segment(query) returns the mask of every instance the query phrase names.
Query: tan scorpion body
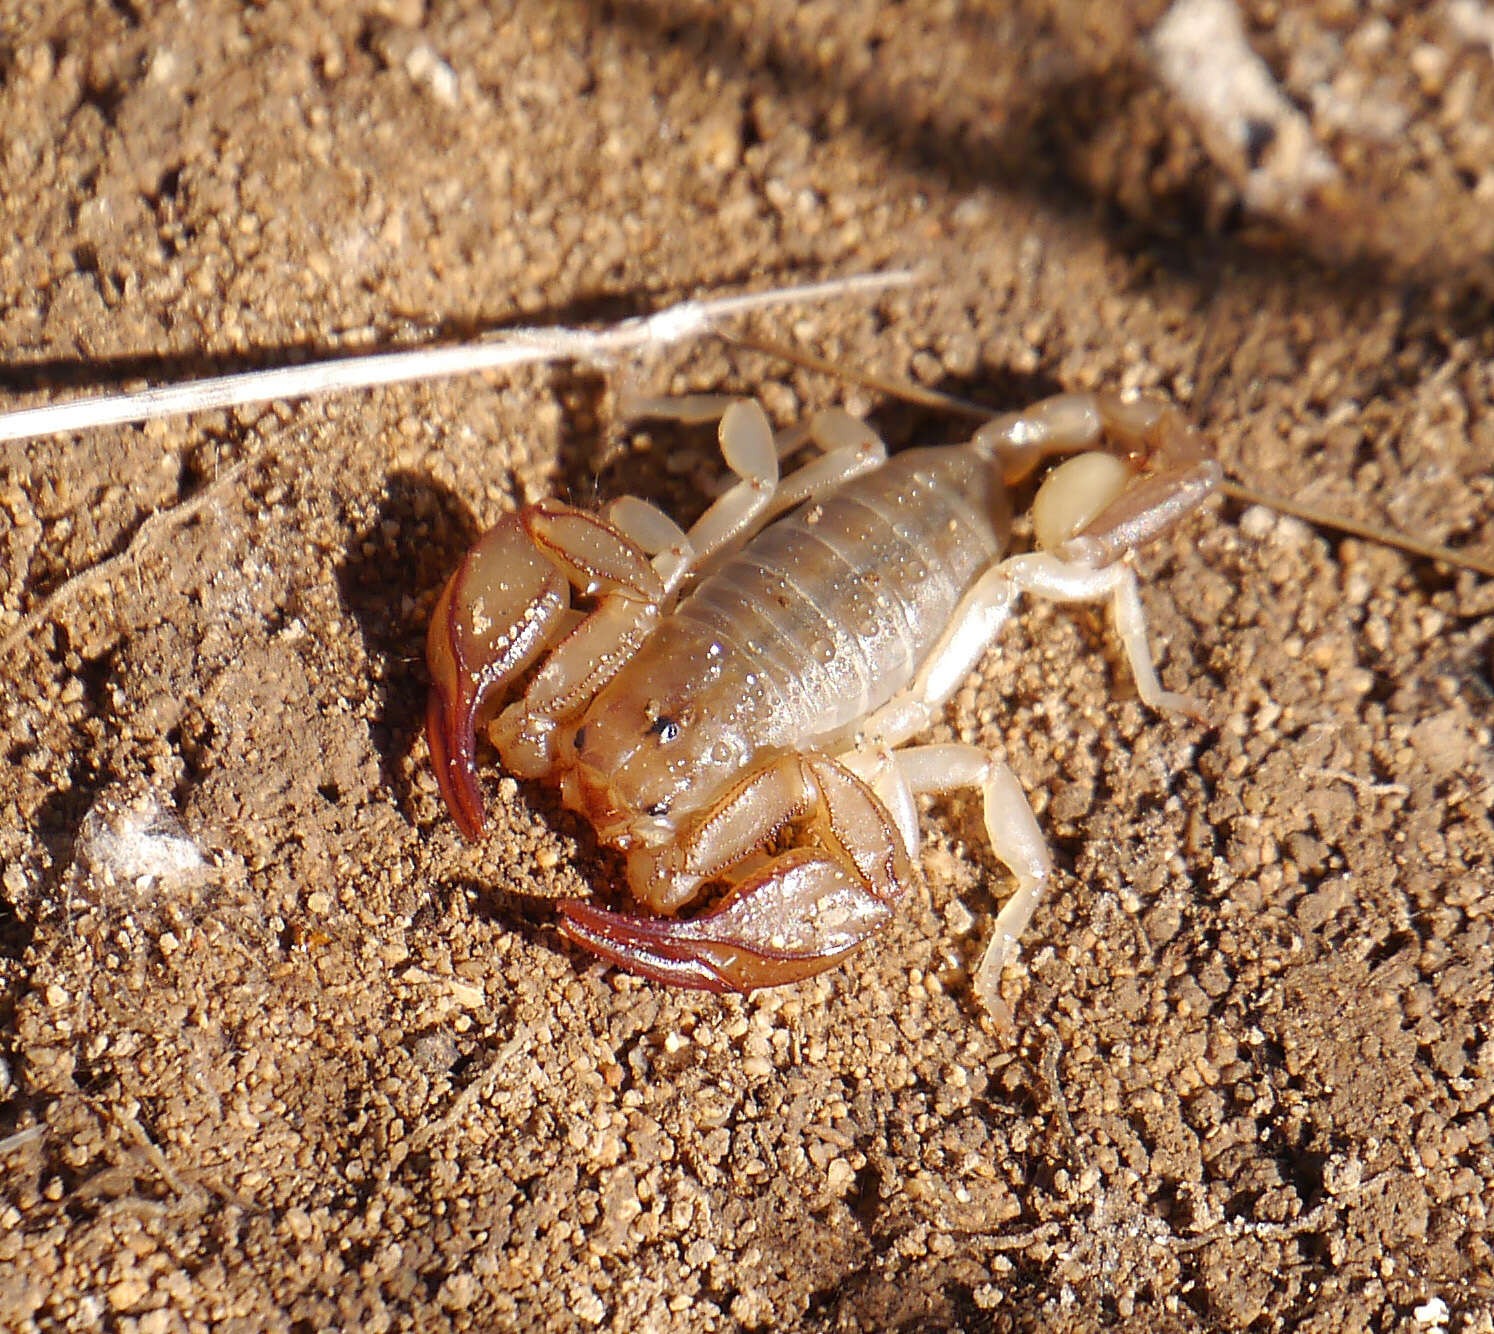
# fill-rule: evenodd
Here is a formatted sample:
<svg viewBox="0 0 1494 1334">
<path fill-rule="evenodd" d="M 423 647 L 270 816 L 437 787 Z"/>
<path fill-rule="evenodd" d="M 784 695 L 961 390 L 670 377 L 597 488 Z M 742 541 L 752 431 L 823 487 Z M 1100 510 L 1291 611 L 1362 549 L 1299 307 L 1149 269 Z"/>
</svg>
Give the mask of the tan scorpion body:
<svg viewBox="0 0 1494 1334">
<path fill-rule="evenodd" d="M 646 643 L 631 668 L 654 680 L 696 676 L 695 663 L 708 664 L 696 679 L 740 732 L 744 755 L 803 749 L 840 751 L 873 711 L 906 689 L 977 577 L 1000 556 L 1009 536 L 1010 508 L 987 463 L 968 450 L 936 447 L 907 452 L 762 530 L 744 549 L 720 561 Z"/>
<path fill-rule="evenodd" d="M 1155 400 L 1067 394 L 989 423 L 968 444 L 909 450 L 892 458 L 864 424 L 835 412 L 775 439 L 756 404 L 732 403 L 721 418 L 722 450 L 739 480 L 686 535 L 654 507 L 626 498 L 602 516 L 546 501 L 503 519 L 469 554 L 444 591 L 430 630 L 432 752 L 443 791 L 465 834 L 477 837 L 483 821 L 474 765 L 476 726 L 523 681 L 524 692 L 493 720 L 488 733 L 512 773 L 558 781 L 567 803 L 593 820 L 602 841 L 626 853 L 630 888 L 652 916 L 621 915 L 578 900 L 560 904 L 565 935 L 634 971 L 675 985 L 740 990 L 792 982 L 832 966 L 885 925 L 916 878 L 917 794 L 979 787 L 992 846 L 1018 880 L 977 978 L 977 991 L 993 1006 L 1001 967 L 1035 907 L 1050 868 L 1045 846 L 1020 787 L 1003 763 L 971 745 L 903 746 L 932 723 L 1026 592 L 1071 601 L 1108 600 L 1143 699 L 1158 707 L 1187 707 L 1157 683 L 1127 552 L 1197 506 L 1219 477 L 1174 409 Z M 1079 454 L 1046 479 L 1033 508 L 1039 552 L 1005 558 L 1012 518 L 1008 487 L 1050 454 Z M 777 458 L 809 440 L 823 453 L 780 483 Z M 653 415 L 700 416 L 720 403 L 648 404 Z M 720 882 L 727 887 L 715 906 L 694 917 L 677 916 Z M 586 616 L 570 610 L 570 589 L 593 600 Z"/>
</svg>

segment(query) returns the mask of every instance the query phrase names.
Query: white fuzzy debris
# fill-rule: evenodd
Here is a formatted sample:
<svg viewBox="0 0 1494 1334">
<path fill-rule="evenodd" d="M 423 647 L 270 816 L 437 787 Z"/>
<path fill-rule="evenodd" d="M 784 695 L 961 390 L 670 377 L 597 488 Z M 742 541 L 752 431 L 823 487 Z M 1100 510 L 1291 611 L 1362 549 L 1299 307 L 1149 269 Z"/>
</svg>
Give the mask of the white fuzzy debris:
<svg viewBox="0 0 1494 1334">
<path fill-rule="evenodd" d="M 1456 35 L 1468 44 L 1487 47 L 1490 54 L 1494 56 L 1494 8 L 1475 0 L 1451 0 L 1445 11 L 1448 23 Z"/>
<path fill-rule="evenodd" d="M 1275 528 L 1276 516 L 1272 510 L 1262 505 L 1253 505 L 1241 516 L 1238 526 L 1243 535 L 1255 541 L 1262 541 L 1269 537 Z"/>
<path fill-rule="evenodd" d="M 404 60 L 405 73 L 414 84 L 425 89 L 437 101 L 449 107 L 456 107 L 460 101 L 460 84 L 459 77 L 449 64 L 443 60 L 429 44 L 421 43 L 410 50 Z"/>
<path fill-rule="evenodd" d="M 1439 1297 L 1434 1296 L 1422 1305 L 1414 1309 L 1413 1316 L 1418 1326 L 1429 1331 L 1439 1331 L 1445 1329 L 1450 1317 L 1450 1310 L 1447 1304 Z"/>
<path fill-rule="evenodd" d="M 75 856 L 93 875 L 144 890 L 170 878 L 203 866 L 206 862 L 200 849 L 183 829 L 175 814 L 150 790 L 123 797 L 105 792 L 90 808 L 82 821 L 75 843 Z"/>
<path fill-rule="evenodd" d="M 601 365 L 620 354 L 664 347 L 711 333 L 724 320 L 760 309 L 879 292 L 910 285 L 917 277 L 910 271 L 885 271 L 729 297 L 690 301 L 600 330 L 543 327 L 515 329 L 478 342 L 455 346 L 413 349 L 206 379 L 128 394 L 100 396 L 0 414 L 0 442 L 42 437 L 69 432 L 399 383 L 441 378 L 524 365 L 569 361 Z"/>
<path fill-rule="evenodd" d="M 1251 48 L 1241 16 L 1233 0 L 1177 0 L 1150 34 L 1150 50 L 1160 78 L 1193 113 L 1209 151 L 1232 176 L 1241 178 L 1245 203 L 1260 212 L 1290 216 L 1300 212 L 1308 195 L 1339 176 L 1335 165 L 1313 142 L 1309 123 L 1277 85 L 1264 61 Z"/>
</svg>

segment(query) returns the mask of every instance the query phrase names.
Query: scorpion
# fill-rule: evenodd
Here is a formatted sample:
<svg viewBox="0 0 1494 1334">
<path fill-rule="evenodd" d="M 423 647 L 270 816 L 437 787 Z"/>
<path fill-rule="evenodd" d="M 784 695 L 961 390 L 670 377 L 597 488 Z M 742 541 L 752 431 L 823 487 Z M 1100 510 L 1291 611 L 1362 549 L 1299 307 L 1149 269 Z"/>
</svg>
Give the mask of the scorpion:
<svg viewBox="0 0 1494 1334">
<path fill-rule="evenodd" d="M 758 403 L 710 397 L 638 400 L 629 415 L 699 423 L 719 417 L 719 442 L 732 482 L 687 532 L 650 502 L 623 496 L 598 513 L 544 498 L 500 519 L 464 557 L 439 596 L 428 631 L 428 742 L 441 793 L 463 836 L 476 841 L 485 826 L 475 753 L 481 727 L 511 776 L 557 783 L 564 803 L 590 820 L 601 843 L 622 853 L 630 895 L 648 911 L 635 916 L 572 897 L 558 903 L 561 934 L 626 970 L 672 986 L 742 992 L 797 982 L 836 965 L 887 926 L 918 880 L 918 795 L 978 789 L 989 844 L 1016 881 L 973 979 L 977 997 L 999 1014 L 998 981 L 1051 876 L 1051 858 L 1027 798 L 1006 762 L 971 743 L 907 744 L 932 726 L 1027 593 L 1063 602 L 1107 602 L 1141 700 L 1156 709 L 1201 714 L 1194 700 L 1162 688 L 1150 651 L 1131 551 L 1177 524 L 1219 485 L 1222 472 L 1176 407 L 1157 396 L 1064 393 L 986 422 L 967 443 L 889 451 L 865 421 L 834 408 L 776 435 Z M 1059 456 L 1032 500 L 1033 551 L 1009 556 L 1014 488 L 1050 457 Z M 809 446 L 814 456 L 780 481 L 780 461 Z"/>
</svg>

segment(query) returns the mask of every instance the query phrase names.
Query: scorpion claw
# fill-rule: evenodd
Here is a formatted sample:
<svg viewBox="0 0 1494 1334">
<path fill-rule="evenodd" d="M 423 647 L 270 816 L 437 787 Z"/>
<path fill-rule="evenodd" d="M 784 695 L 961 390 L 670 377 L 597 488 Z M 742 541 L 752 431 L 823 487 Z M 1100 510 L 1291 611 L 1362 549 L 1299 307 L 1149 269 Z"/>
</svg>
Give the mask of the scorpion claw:
<svg viewBox="0 0 1494 1334">
<path fill-rule="evenodd" d="M 427 731 L 436 777 L 444 798 L 464 836 L 473 841 L 483 832 L 484 810 L 475 770 L 476 729 L 486 703 L 525 670 L 546 648 L 568 603 L 566 581 L 557 568 L 537 548 L 517 515 L 509 515 L 489 530 L 464 558 L 440 595 L 427 635 L 427 657 L 433 681 L 427 713 Z"/>
<path fill-rule="evenodd" d="M 472 842 L 481 836 L 484 824 L 484 804 L 475 776 L 475 708 L 450 707 L 440 689 L 433 687 L 428 698 L 426 725 L 432 764 L 442 796 L 463 836 Z"/>
<path fill-rule="evenodd" d="M 568 900 L 560 903 L 561 931 L 566 938 L 626 970 L 666 985 L 721 992 L 734 988 L 722 975 L 724 958 L 691 957 L 691 950 L 700 955 L 699 943 L 691 941 L 683 945 L 670 940 L 671 929 L 687 924 L 664 919 L 652 919 L 611 912 L 581 900 Z"/>
<path fill-rule="evenodd" d="M 743 992 L 797 982 L 832 967 L 889 923 L 893 905 L 847 873 L 845 867 L 815 850 L 791 850 L 736 886 L 718 907 L 692 919 L 632 916 L 609 911 L 577 899 L 560 903 L 561 931 L 567 938 L 627 970 L 664 984 L 705 990 Z"/>
</svg>

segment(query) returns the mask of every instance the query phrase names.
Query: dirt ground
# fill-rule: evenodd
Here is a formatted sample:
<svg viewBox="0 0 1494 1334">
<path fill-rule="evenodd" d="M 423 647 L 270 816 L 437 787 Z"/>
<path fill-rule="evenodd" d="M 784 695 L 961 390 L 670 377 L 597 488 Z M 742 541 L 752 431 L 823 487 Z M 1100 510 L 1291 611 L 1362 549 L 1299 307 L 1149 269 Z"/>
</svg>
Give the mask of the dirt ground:
<svg viewBox="0 0 1494 1334">
<path fill-rule="evenodd" d="M 877 948 L 810 984 L 740 1000 L 666 991 L 613 973 L 560 943 L 548 899 L 615 883 L 615 868 L 548 792 L 488 773 L 491 837 L 465 846 L 437 798 L 422 731 L 424 626 L 439 585 L 479 530 L 522 498 L 643 493 L 691 516 L 722 474 L 709 434 L 625 433 L 611 418 L 619 388 L 757 393 L 780 422 L 827 402 L 868 413 L 894 444 L 955 438 L 968 424 L 714 342 L 602 371 L 555 368 L 0 446 L 0 674 L 0 1328 L 20 1330 L 1378 1330 L 1494 1330 L 1494 976 L 1493 581 L 1228 500 L 1139 558 L 1164 681 L 1212 701 L 1212 725 L 1156 716 L 1137 702 L 1102 615 L 1034 605 L 955 700 L 941 733 L 1001 749 L 1032 796 L 1060 871 L 1004 987 L 1014 1029 L 982 1014 L 968 977 L 1008 883 L 964 797 L 926 811 L 925 887 Z M 1473 1 L 1245 6 L 1241 48 L 1268 97 L 1196 56 L 1168 59 L 1163 3 L 989 3 L 308 0 L 10 0 L 0 8 L 0 365 L 4 405 L 468 335 L 500 323 L 611 321 L 690 295 L 919 263 L 914 290 L 791 311 L 750 327 L 852 367 L 952 390 L 1001 410 L 1062 388 L 1155 386 L 1181 401 L 1239 482 L 1494 555 L 1494 9 Z"/>
</svg>

